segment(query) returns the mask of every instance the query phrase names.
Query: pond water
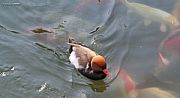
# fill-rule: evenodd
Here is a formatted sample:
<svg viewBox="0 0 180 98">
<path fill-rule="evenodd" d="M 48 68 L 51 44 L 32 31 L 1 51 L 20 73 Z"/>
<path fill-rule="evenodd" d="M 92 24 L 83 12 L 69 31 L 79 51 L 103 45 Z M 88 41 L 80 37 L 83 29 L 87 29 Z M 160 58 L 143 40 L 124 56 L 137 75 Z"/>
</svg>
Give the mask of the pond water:
<svg viewBox="0 0 180 98">
<path fill-rule="evenodd" d="M 159 56 L 158 54 L 161 42 L 172 32 L 175 31 L 175 28 L 168 27 L 166 32 L 160 32 L 160 23 L 156 22 L 152 22 L 149 26 L 145 26 L 142 17 L 136 13 L 128 13 L 128 8 L 118 0 L 37 0 L 0 0 L 0 60 L 0 98 L 126 98 L 123 89 L 123 84 L 118 75 L 121 68 L 126 70 L 141 88 L 150 87 L 157 87 L 172 92 L 177 97 L 180 90 L 180 81 L 176 79 L 170 79 L 171 83 L 167 82 L 159 76 L 154 73 L 159 64 Z M 78 73 L 70 63 L 68 59 L 68 48 L 67 41 L 69 36 L 73 37 L 77 40 L 82 42 L 106 58 L 108 65 L 108 69 L 112 76 L 101 81 L 92 81 L 78 74 Z M 176 0 L 129 0 L 129 2 L 136 2 L 145 4 L 166 11 L 180 17 L 177 12 L 180 10 L 180 1 Z M 53 32 L 54 33 L 48 33 L 36 34 L 31 31 L 36 28 L 44 28 Z M 179 78 L 178 74 L 173 74 L 175 78 Z"/>
</svg>

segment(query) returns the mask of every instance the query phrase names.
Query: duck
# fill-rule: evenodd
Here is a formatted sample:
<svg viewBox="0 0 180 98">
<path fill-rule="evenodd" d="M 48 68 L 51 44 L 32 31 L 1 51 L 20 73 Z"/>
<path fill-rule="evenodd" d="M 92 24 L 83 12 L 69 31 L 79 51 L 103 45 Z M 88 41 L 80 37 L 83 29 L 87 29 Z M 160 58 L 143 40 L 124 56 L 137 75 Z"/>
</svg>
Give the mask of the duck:
<svg viewBox="0 0 180 98">
<path fill-rule="evenodd" d="M 74 38 L 69 38 L 69 42 L 68 43 L 66 43 L 70 45 L 69 50 L 69 60 L 72 65 L 74 65 L 75 69 L 77 69 L 79 73 L 88 78 L 88 79 L 95 80 L 101 80 L 107 77 L 110 77 L 110 73 L 107 69 L 107 65 L 106 61 L 104 57 L 96 53 L 96 52 L 89 48 L 85 45 L 80 42 L 75 41 Z"/>
</svg>

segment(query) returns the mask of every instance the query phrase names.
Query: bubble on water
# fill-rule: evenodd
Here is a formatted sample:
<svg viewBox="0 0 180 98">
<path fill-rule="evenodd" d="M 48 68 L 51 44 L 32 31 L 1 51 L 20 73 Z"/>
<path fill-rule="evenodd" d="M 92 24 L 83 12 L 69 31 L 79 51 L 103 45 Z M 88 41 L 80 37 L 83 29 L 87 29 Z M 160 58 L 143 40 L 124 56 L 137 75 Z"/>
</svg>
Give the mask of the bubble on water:
<svg viewBox="0 0 180 98">
<path fill-rule="evenodd" d="M 16 69 L 13 67 L 9 70 L 14 71 Z"/>
<path fill-rule="evenodd" d="M 40 92 L 42 91 L 46 88 L 47 84 L 48 83 L 43 83 L 45 84 L 41 85 L 41 88 L 37 91 Z"/>
<path fill-rule="evenodd" d="M 3 77 L 7 76 L 8 75 L 4 72 L 2 72 L 1 75 Z"/>
</svg>

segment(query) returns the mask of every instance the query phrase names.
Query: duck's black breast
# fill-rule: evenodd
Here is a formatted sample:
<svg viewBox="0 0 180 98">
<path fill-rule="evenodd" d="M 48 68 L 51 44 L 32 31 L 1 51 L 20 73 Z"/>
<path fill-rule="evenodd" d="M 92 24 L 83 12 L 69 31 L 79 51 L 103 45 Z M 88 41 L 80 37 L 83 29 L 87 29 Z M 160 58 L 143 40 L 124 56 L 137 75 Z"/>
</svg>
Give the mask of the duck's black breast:
<svg viewBox="0 0 180 98">
<path fill-rule="evenodd" d="M 106 73 L 105 75 L 102 71 L 96 72 L 91 71 L 93 70 L 87 70 L 83 68 L 79 68 L 78 71 L 84 76 L 90 79 L 95 80 L 101 80 L 105 78 L 106 77 Z"/>
</svg>

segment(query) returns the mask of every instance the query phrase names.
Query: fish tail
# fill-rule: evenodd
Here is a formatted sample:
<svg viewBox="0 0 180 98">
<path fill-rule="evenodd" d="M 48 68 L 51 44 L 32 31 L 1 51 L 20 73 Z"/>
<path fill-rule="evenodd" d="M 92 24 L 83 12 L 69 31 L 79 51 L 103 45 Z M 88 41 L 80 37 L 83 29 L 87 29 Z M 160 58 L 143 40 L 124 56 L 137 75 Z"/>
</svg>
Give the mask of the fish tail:
<svg viewBox="0 0 180 98">
<path fill-rule="evenodd" d="M 178 27 L 179 26 L 179 22 L 177 18 L 174 16 L 168 13 L 167 15 L 164 15 L 164 17 L 162 17 L 165 22 L 175 27 Z"/>
<path fill-rule="evenodd" d="M 163 53 L 159 53 L 159 58 L 160 64 L 167 65 L 169 65 L 170 61 L 168 59 L 164 58 L 165 57 L 161 54 Z"/>
</svg>

